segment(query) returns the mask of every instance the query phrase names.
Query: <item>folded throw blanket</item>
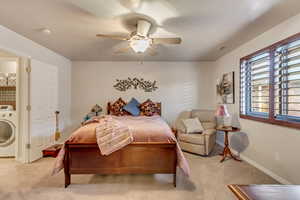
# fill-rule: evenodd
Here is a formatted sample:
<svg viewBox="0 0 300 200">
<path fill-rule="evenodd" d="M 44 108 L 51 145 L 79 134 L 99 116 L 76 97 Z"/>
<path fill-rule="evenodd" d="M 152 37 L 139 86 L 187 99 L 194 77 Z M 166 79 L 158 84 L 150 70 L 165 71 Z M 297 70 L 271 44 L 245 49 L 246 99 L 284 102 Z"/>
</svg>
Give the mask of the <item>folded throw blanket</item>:
<svg viewBox="0 0 300 200">
<path fill-rule="evenodd" d="M 86 121 L 83 125 L 85 125 L 93 123 L 97 123 L 97 127 L 95 128 L 96 134 L 97 143 L 99 148 L 102 155 L 108 155 L 116 151 L 133 142 L 133 138 L 132 134 L 127 126 L 120 122 L 114 119 L 110 116 L 102 116 L 100 117 L 91 119 L 91 120 Z M 52 172 L 52 175 L 54 175 L 60 171 L 64 167 L 63 164 L 65 153 L 64 144 L 63 146 L 57 157 L 54 168 Z M 68 141 L 72 142 L 75 137 L 74 135 L 71 135 L 69 139 L 66 141 Z"/>
<path fill-rule="evenodd" d="M 99 124 L 100 125 L 96 127 L 96 133 L 97 143 L 101 152 L 102 155 L 108 155 L 116 151 L 133 142 L 133 138 L 132 134 L 127 126 L 109 116 L 105 116 L 105 117 L 98 119 Z"/>
</svg>

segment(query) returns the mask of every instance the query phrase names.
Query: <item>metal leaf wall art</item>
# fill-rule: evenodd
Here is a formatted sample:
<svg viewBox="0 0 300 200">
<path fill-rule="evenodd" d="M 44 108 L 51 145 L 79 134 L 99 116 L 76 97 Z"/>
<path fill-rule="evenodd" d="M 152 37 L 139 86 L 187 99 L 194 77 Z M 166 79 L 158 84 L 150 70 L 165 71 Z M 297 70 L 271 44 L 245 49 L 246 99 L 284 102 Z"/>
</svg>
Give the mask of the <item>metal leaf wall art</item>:
<svg viewBox="0 0 300 200">
<path fill-rule="evenodd" d="M 145 91 L 146 92 L 152 92 L 159 88 L 156 85 L 156 81 L 150 82 L 152 81 L 147 81 L 142 78 L 132 78 L 134 79 L 128 78 L 128 79 L 120 80 L 118 79 L 116 80 L 117 82 L 113 87 L 118 90 L 121 91 L 125 91 L 131 89 L 141 89 Z"/>
</svg>

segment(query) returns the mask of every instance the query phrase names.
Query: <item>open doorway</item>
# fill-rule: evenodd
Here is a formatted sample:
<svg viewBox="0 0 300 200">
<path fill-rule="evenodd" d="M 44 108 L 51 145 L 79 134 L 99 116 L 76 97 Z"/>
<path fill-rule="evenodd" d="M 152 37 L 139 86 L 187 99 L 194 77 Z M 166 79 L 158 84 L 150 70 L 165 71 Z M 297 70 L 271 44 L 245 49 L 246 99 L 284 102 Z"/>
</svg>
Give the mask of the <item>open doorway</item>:
<svg viewBox="0 0 300 200">
<path fill-rule="evenodd" d="M 11 53 L 1 50 L 0 51 L 0 157 L 17 157 L 16 155 L 18 151 L 19 121 L 19 113 L 18 115 L 19 107 L 19 77 L 18 73 L 19 69 L 19 57 Z"/>
<path fill-rule="evenodd" d="M 17 160 L 23 163 L 30 163 L 42 157 L 42 150 L 50 146 L 55 143 L 53 135 L 55 130 L 55 117 L 54 113 L 58 108 L 58 99 L 59 91 L 58 84 L 59 80 L 58 73 L 58 67 L 32 58 L 26 55 L 19 55 L 9 53 L 5 50 L 0 49 L 0 66 L 2 60 L 3 67 L 0 67 L 0 73 L 1 78 L 0 89 L 0 157 L 13 157 Z"/>
<path fill-rule="evenodd" d="M 17 160 L 23 163 L 30 163 L 42 157 L 42 150 L 50 146 L 55 143 L 53 135 L 55 132 L 55 117 L 54 113 L 58 108 L 58 67 L 34 59 L 28 56 L 24 55 L 19 56 L 0 49 L 0 157 L 13 157 Z"/>
</svg>

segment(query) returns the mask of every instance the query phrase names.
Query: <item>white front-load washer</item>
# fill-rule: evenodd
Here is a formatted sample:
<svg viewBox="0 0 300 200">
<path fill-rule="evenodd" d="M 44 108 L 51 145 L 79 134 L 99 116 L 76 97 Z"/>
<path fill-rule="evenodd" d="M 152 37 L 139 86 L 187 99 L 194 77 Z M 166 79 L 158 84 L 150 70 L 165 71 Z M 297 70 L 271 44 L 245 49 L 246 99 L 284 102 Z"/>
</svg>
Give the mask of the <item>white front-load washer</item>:
<svg viewBox="0 0 300 200">
<path fill-rule="evenodd" d="M 14 157 L 15 155 L 15 147 L 16 129 L 17 119 L 16 112 L 14 111 L 6 111 L 0 110 L 0 157 Z"/>
</svg>

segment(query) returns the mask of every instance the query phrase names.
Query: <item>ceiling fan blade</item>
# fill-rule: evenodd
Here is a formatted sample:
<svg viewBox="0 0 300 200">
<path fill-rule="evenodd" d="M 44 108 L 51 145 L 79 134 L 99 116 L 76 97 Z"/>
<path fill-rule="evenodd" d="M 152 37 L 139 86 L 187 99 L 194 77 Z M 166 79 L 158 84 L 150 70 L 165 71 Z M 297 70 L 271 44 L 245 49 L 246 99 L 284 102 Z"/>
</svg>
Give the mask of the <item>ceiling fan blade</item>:
<svg viewBox="0 0 300 200">
<path fill-rule="evenodd" d="M 141 36 L 147 37 L 148 34 L 151 27 L 151 23 L 145 20 L 138 20 L 137 25 L 137 34 Z"/>
<path fill-rule="evenodd" d="M 153 43 L 156 44 L 180 44 L 182 41 L 182 39 L 180 38 L 152 38 Z"/>
<path fill-rule="evenodd" d="M 129 38 L 123 36 L 109 35 L 98 34 L 95 36 L 100 37 L 112 39 L 119 40 L 129 40 Z"/>
<path fill-rule="evenodd" d="M 131 49 L 131 47 L 129 46 L 127 47 L 126 47 L 119 49 L 113 53 L 117 54 L 120 54 L 129 52 Z"/>
</svg>

